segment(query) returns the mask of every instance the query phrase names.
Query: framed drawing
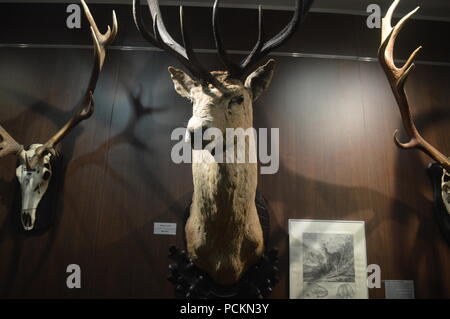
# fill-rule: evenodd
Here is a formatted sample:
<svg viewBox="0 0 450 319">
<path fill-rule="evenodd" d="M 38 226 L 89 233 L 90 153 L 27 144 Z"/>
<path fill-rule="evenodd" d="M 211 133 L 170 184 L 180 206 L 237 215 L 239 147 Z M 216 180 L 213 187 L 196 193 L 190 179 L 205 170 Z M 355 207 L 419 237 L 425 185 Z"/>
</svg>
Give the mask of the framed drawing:
<svg viewBox="0 0 450 319">
<path fill-rule="evenodd" d="M 365 231 L 365 223 L 360 221 L 334 221 L 290 219 L 289 224 L 290 272 L 290 299 L 368 299 L 367 274 L 366 270 L 367 266 Z"/>
</svg>

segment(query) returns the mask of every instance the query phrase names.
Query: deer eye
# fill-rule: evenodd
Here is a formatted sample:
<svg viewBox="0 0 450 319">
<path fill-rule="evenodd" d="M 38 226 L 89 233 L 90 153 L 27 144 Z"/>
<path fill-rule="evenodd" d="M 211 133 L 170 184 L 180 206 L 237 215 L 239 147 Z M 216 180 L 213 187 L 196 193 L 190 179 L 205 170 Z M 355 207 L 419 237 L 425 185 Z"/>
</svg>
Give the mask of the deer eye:
<svg viewBox="0 0 450 319">
<path fill-rule="evenodd" d="M 49 173 L 51 172 L 47 171 L 43 174 L 43 179 L 46 180 L 48 180 L 49 179 L 51 174 Z"/>
<path fill-rule="evenodd" d="M 244 101 L 244 96 L 242 95 L 235 97 L 234 98 L 230 100 L 229 104 L 229 108 L 230 107 L 234 105 L 239 105 L 243 103 Z"/>
</svg>

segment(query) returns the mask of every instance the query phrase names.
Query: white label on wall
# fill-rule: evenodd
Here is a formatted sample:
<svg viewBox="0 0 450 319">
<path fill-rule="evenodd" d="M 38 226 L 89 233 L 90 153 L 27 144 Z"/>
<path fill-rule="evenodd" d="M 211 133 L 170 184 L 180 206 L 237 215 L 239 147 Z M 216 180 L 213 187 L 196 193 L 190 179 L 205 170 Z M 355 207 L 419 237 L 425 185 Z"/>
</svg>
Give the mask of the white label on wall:
<svg viewBox="0 0 450 319">
<path fill-rule="evenodd" d="M 154 225 L 154 234 L 157 235 L 176 235 L 176 223 L 161 223 L 155 222 Z"/>
<path fill-rule="evenodd" d="M 414 290 L 414 281 L 410 280 L 385 280 L 385 299 L 415 299 Z"/>
</svg>

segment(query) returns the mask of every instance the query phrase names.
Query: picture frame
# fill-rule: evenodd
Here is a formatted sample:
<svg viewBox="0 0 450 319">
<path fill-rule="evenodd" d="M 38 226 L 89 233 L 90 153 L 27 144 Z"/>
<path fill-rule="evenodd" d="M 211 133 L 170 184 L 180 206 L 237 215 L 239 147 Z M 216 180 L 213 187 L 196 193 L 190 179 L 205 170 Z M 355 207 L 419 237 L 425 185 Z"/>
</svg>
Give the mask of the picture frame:
<svg viewBox="0 0 450 319">
<path fill-rule="evenodd" d="M 290 299 L 368 299 L 367 274 L 367 260 L 365 230 L 365 221 L 357 221 L 317 220 L 299 219 L 289 219 L 290 285 Z"/>
</svg>

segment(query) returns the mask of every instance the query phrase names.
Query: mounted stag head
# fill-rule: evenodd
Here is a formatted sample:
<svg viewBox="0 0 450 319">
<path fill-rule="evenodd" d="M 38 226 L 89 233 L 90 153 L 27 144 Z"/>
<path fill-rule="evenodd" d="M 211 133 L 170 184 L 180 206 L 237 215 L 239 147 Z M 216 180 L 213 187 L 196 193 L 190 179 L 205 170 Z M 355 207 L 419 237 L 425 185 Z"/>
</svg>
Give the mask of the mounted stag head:
<svg viewBox="0 0 450 319">
<path fill-rule="evenodd" d="M 410 107 L 405 90 L 405 84 L 411 72 L 415 67 L 414 60 L 422 47 L 417 48 L 411 55 L 403 66 L 399 68 L 395 65 L 394 58 L 394 48 L 397 37 L 407 21 L 420 9 L 418 7 L 405 16 L 393 27 L 391 25 L 392 16 L 396 8 L 401 0 L 395 0 L 390 7 L 386 15 L 382 21 L 382 33 L 381 44 L 378 53 L 379 61 L 385 72 L 388 79 L 400 111 L 404 127 L 410 139 L 407 143 L 400 142 L 397 136 L 399 131 L 397 129 L 394 134 L 394 140 L 397 146 L 402 149 L 412 149 L 417 148 L 429 156 L 442 166 L 443 170 L 442 185 L 442 191 L 443 201 L 450 214 L 450 203 L 449 199 L 450 189 L 448 183 L 444 181 L 444 177 L 450 172 L 450 161 L 447 156 L 441 153 L 421 136 L 416 127 L 412 116 Z"/>
<path fill-rule="evenodd" d="M 219 129 L 224 137 L 226 128 L 241 128 L 245 130 L 253 127 L 253 102 L 269 87 L 274 71 L 275 62 L 271 60 L 262 66 L 255 68 L 257 62 L 289 39 L 310 8 L 312 0 L 296 1 L 296 8 L 292 19 L 286 27 L 273 38 L 265 42 L 262 20 L 262 8 L 259 6 L 259 31 L 258 40 L 252 51 L 241 63 L 237 64 L 232 61 L 224 48 L 218 27 L 219 9 L 219 1 L 215 0 L 212 16 L 212 25 L 217 51 L 227 71 L 208 72 L 199 62 L 190 43 L 182 7 L 180 7 L 180 22 L 183 45 L 178 44 L 167 31 L 159 7 L 158 0 L 147 0 L 153 22 L 153 32 L 148 31 L 142 22 L 140 5 L 133 0 L 133 12 L 136 25 L 143 37 L 155 46 L 171 53 L 186 67 L 190 75 L 181 70 L 168 67 L 177 93 L 193 102 L 193 115 L 189 120 L 186 135 L 192 142 L 194 133 L 204 131 L 209 128 Z M 194 191 L 190 213 L 186 226 L 186 239 L 189 256 L 197 266 L 205 271 L 219 284 L 232 284 L 238 281 L 245 271 L 259 259 L 264 249 L 263 235 L 255 204 L 255 196 L 257 184 L 257 163 L 218 163 L 212 160 L 213 156 L 207 149 L 194 149 L 192 166 Z M 253 137 L 251 133 L 244 146 L 246 153 L 254 151 L 249 144 Z"/>
<path fill-rule="evenodd" d="M 16 170 L 16 174 L 22 190 L 21 222 L 25 230 L 32 230 L 35 224 L 37 208 L 48 187 L 52 175 L 51 158 L 57 156 L 56 147 L 66 135 L 70 133 L 80 122 L 89 118 L 92 114 L 94 110 L 94 106 L 93 95 L 99 75 L 104 63 L 107 46 L 113 42 L 117 34 L 118 29 L 116 16 L 113 10 L 113 25 L 112 30 L 108 25 L 108 31 L 104 34 L 100 33 L 86 3 L 81 0 L 86 16 L 89 22 L 94 45 L 94 65 L 91 74 L 89 84 L 80 107 L 78 111 L 56 134 L 43 144 L 33 144 L 27 148 L 15 141 L 1 125 L 0 128 L 0 158 L 4 157 L 10 154 L 15 154 L 19 160 L 19 165 Z"/>
</svg>

